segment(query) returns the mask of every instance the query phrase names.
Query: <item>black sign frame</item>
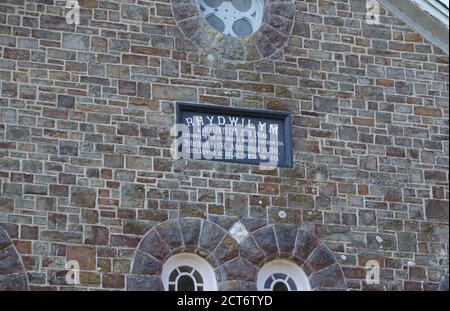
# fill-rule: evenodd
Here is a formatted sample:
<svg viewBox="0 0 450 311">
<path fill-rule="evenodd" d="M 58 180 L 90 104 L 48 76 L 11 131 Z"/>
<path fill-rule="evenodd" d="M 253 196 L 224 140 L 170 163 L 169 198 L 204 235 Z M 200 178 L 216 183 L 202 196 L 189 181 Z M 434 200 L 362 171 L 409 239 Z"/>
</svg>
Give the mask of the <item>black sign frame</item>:
<svg viewBox="0 0 450 311">
<path fill-rule="evenodd" d="M 285 161 L 279 161 L 277 167 L 280 168 L 293 168 L 293 155 L 292 132 L 292 118 L 291 113 L 287 112 L 262 110 L 258 109 L 240 108 L 214 105 L 196 104 L 177 102 L 175 106 L 175 119 L 177 124 L 184 124 L 182 118 L 184 111 L 196 112 L 200 113 L 225 114 L 229 116 L 263 118 L 282 121 L 284 126 L 284 147 Z M 241 164 L 257 165 L 253 159 L 200 159 L 204 161 L 225 162 Z M 262 162 L 263 165 L 266 162 Z"/>
</svg>

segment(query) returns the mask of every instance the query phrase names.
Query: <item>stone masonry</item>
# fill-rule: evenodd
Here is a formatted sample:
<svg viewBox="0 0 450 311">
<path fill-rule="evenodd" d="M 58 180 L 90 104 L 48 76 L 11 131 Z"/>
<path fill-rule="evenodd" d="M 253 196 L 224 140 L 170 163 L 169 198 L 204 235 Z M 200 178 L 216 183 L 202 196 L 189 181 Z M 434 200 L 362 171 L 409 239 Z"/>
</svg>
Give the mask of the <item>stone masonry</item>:
<svg viewBox="0 0 450 311">
<path fill-rule="evenodd" d="M 303 267 L 314 289 L 375 290 L 437 290 L 448 285 L 449 193 L 448 56 L 382 8 L 381 25 L 366 23 L 366 0 L 266 0 L 265 25 L 253 37 L 230 41 L 219 34 L 200 30 L 203 23 L 192 0 L 80 0 L 81 18 L 79 25 L 65 23 L 66 0 L 2 0 L 0 4 L 0 290 L 61 290 L 73 287 L 80 289 L 160 290 L 161 265 L 170 255 L 184 251 L 195 252 L 207 259 L 216 270 L 220 289 L 254 289 L 257 269 L 274 258 L 289 258 Z M 171 159 L 172 128 L 175 102 L 209 104 L 291 112 L 293 121 L 294 167 L 262 172 L 257 166 Z M 371 259 L 381 264 L 381 284 L 366 285 L 364 266 Z M 66 285 L 66 261 L 78 260 L 81 271 L 79 285 Z"/>
</svg>

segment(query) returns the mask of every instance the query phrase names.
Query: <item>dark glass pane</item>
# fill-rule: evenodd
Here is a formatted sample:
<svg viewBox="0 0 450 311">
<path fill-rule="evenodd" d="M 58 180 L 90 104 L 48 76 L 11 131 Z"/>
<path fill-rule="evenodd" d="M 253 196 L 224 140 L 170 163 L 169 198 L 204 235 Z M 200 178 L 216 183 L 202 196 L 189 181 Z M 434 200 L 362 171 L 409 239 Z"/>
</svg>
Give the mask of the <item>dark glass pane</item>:
<svg viewBox="0 0 450 311">
<path fill-rule="evenodd" d="M 178 275 L 179 274 L 177 270 L 175 270 L 170 274 L 169 279 L 170 282 L 175 282 Z"/>
<path fill-rule="evenodd" d="M 285 280 L 287 277 L 287 275 L 281 273 L 277 273 L 273 275 L 274 279 L 277 280 Z"/>
<path fill-rule="evenodd" d="M 273 281 L 272 277 L 269 277 L 266 281 L 264 285 L 265 290 L 266 289 L 270 289 L 271 287 L 271 285 Z"/>
<path fill-rule="evenodd" d="M 223 3 L 223 0 L 206 0 L 204 1 L 209 7 L 213 8 L 216 8 Z"/>
<path fill-rule="evenodd" d="M 273 291 L 289 291 L 289 289 L 286 285 L 285 283 L 281 282 L 277 282 L 273 287 Z"/>
<path fill-rule="evenodd" d="M 294 281 L 290 278 L 289 277 L 288 281 L 287 281 L 292 292 L 293 291 L 297 291 L 297 287 Z"/>
<path fill-rule="evenodd" d="M 252 3 L 251 0 L 231 0 L 233 7 L 242 12 L 244 12 L 248 11 L 251 7 Z"/>
<path fill-rule="evenodd" d="M 175 291 L 175 285 L 169 285 L 169 291 Z"/>
<path fill-rule="evenodd" d="M 197 289 L 197 291 L 203 291 L 203 286 L 198 286 Z"/>
<path fill-rule="evenodd" d="M 209 24 L 213 27 L 220 32 L 223 32 L 225 29 L 225 25 L 222 20 L 214 15 L 212 15 L 206 18 L 206 19 Z"/>
<path fill-rule="evenodd" d="M 181 266 L 183 267 L 179 267 L 180 272 L 183 273 L 192 273 L 190 272 L 194 269 L 193 268 L 186 266 Z"/>
<path fill-rule="evenodd" d="M 197 283 L 202 284 L 203 284 L 203 280 L 201 274 L 197 271 L 195 271 L 193 275 Z"/>
<path fill-rule="evenodd" d="M 178 279 L 177 290 L 180 291 L 196 291 L 195 283 L 192 277 L 188 275 L 183 275 Z"/>
<path fill-rule="evenodd" d="M 239 19 L 234 22 L 232 28 L 235 34 L 240 37 L 249 35 L 253 33 L 253 28 L 252 26 L 247 20 L 243 19 Z"/>
</svg>

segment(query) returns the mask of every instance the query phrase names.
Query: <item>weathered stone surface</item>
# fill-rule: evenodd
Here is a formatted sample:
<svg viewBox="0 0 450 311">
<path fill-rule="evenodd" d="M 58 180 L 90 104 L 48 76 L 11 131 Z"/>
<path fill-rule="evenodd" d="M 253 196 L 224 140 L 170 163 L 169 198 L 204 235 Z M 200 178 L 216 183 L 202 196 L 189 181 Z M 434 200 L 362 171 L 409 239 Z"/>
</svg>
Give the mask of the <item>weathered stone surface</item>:
<svg viewBox="0 0 450 311">
<path fill-rule="evenodd" d="M 238 221 L 229 229 L 229 233 L 234 240 L 239 244 L 245 240 L 249 235 L 249 233 L 247 229 L 243 223 Z"/>
<path fill-rule="evenodd" d="M 365 226 L 376 226 L 377 222 L 375 221 L 377 220 L 376 213 L 374 210 L 360 210 L 359 213 L 359 224 Z"/>
<path fill-rule="evenodd" d="M 67 23 L 65 17 L 60 16 L 48 15 L 41 15 L 40 22 L 41 27 L 45 29 L 57 30 L 66 31 L 73 31 L 75 27 L 75 25 L 74 24 L 70 25 Z"/>
<path fill-rule="evenodd" d="M 122 4 L 120 8 L 121 13 L 121 17 L 124 19 L 141 21 L 145 22 L 148 21 L 149 14 L 148 11 L 148 7 L 144 6 L 132 5 L 126 4 Z"/>
<path fill-rule="evenodd" d="M 4 275 L 0 275 L 0 291 L 24 291 L 28 289 L 27 278 L 25 272 L 20 274 Z"/>
<path fill-rule="evenodd" d="M 323 245 L 319 245 L 310 255 L 306 263 L 305 264 L 309 271 L 312 272 L 320 271 L 321 270 L 336 263 L 336 260 L 332 253 L 324 246 Z"/>
<path fill-rule="evenodd" d="M 95 189 L 86 187 L 72 187 L 71 190 L 71 204 L 74 206 L 91 208 L 95 208 L 96 204 L 97 194 Z"/>
<path fill-rule="evenodd" d="M 275 225 L 274 228 L 277 240 L 280 253 L 286 256 L 291 256 L 293 253 L 298 233 L 298 231 L 297 227 L 288 225 Z"/>
<path fill-rule="evenodd" d="M 258 247 L 256 243 L 252 237 L 249 237 L 249 238 L 242 242 L 239 249 L 241 256 L 253 264 L 258 267 L 261 267 L 264 262 L 266 261 L 266 257 L 263 251 Z"/>
<path fill-rule="evenodd" d="M 140 208 L 144 207 L 145 191 L 145 189 L 143 185 L 135 184 L 123 184 L 121 188 L 121 207 L 134 208 Z"/>
<path fill-rule="evenodd" d="M 181 217 L 190 217 L 203 218 L 207 218 L 207 207 L 205 204 L 197 203 L 180 202 L 180 209 L 179 207 Z"/>
<path fill-rule="evenodd" d="M 417 241 L 416 234 L 414 233 L 404 232 L 400 232 L 397 234 L 398 240 L 398 250 L 404 252 L 416 252 L 417 250 Z"/>
<path fill-rule="evenodd" d="M 162 268 L 161 263 L 161 262 L 137 250 L 134 260 L 133 268 L 132 272 L 133 274 L 146 275 L 159 275 Z"/>
<path fill-rule="evenodd" d="M 350 6 L 352 11 L 356 13 L 366 13 L 367 11 L 366 7 L 366 3 L 363 2 L 359 0 L 350 0 Z"/>
<path fill-rule="evenodd" d="M 110 237 L 110 242 L 111 246 L 121 247 L 128 248 L 136 248 L 140 241 L 140 238 L 138 237 L 122 235 L 115 235 L 111 234 Z"/>
<path fill-rule="evenodd" d="M 236 217 L 247 217 L 248 215 L 248 196 L 243 194 L 226 194 L 225 203 L 225 211 L 226 215 Z"/>
<path fill-rule="evenodd" d="M 247 263 L 250 274 L 274 258 L 288 259 L 303 267 L 318 290 L 332 288 L 362 290 L 437 290 L 448 265 L 448 56 L 386 10 L 381 10 L 381 24 L 367 24 L 366 1 L 303 1 L 267 0 L 261 27 L 252 35 L 239 38 L 221 35 L 201 17 L 196 0 L 142 1 L 80 0 L 81 14 L 80 25 L 66 23 L 64 8 L 52 0 L 29 1 L 11 0 L 0 4 L 0 226 L 8 232 L 27 270 L 0 284 L 0 289 L 21 288 L 27 275 L 31 289 L 74 289 L 66 284 L 63 266 L 71 247 L 85 247 L 96 268 L 82 271 L 79 290 L 130 289 L 162 289 L 161 278 L 130 274 L 137 249 L 161 262 L 176 252 L 194 252 L 207 259 L 218 273 L 218 287 L 228 290 L 255 289 L 255 281 L 235 269 L 225 270 L 218 265 L 238 257 Z M 243 164 L 172 159 L 170 152 L 176 102 L 286 111 L 292 115 L 293 167 L 269 171 Z M 348 282 L 344 285 L 340 269 L 329 268 L 311 273 L 327 265 L 315 260 L 317 246 L 325 244 L 342 267 Z M 365 285 L 363 273 L 366 262 L 372 259 L 381 262 L 381 285 Z M 0 231 L 0 252 L 12 244 Z M 161 229 L 167 221 L 176 228 Z"/>
<path fill-rule="evenodd" d="M 88 36 L 73 34 L 63 34 L 62 42 L 63 48 L 64 48 L 72 50 L 80 50 L 89 51 L 90 47 L 90 37 Z"/>
<path fill-rule="evenodd" d="M 318 112 L 335 113 L 335 114 L 339 112 L 339 102 L 337 98 L 333 98 L 319 97 L 315 96 L 313 100 L 314 108 L 314 110 Z"/>
<path fill-rule="evenodd" d="M 104 162 L 106 167 L 115 168 L 124 168 L 124 156 L 119 154 L 105 154 L 104 157 Z"/>
<path fill-rule="evenodd" d="M 21 272 L 23 269 L 21 262 L 16 250 L 13 246 L 9 246 L 0 250 L 0 275 L 12 274 Z"/>
<path fill-rule="evenodd" d="M 378 170 L 378 162 L 377 157 L 373 156 L 365 156 L 367 157 L 362 157 L 360 160 L 360 165 L 362 169 L 367 170 L 371 170 L 375 171 Z"/>
<path fill-rule="evenodd" d="M 95 226 L 87 226 L 86 229 L 85 235 L 85 239 L 84 243 L 90 245 L 108 245 L 109 243 L 109 231 L 107 227 Z"/>
<path fill-rule="evenodd" d="M 294 194 L 289 194 L 288 197 L 288 205 L 291 207 L 305 209 L 313 209 L 315 204 L 313 197 L 308 195 Z"/>
<path fill-rule="evenodd" d="M 367 236 L 367 245 L 370 250 L 389 250 L 393 251 L 397 250 L 397 240 L 395 236 L 393 235 L 383 234 L 369 233 Z"/>
<path fill-rule="evenodd" d="M 1 87 L 1 95 L 5 97 L 10 97 L 12 98 L 17 97 L 18 93 L 18 85 L 15 83 L 6 82 L 2 82 Z M 13 52 L 12 52 L 13 54 L 15 53 Z"/>
<path fill-rule="evenodd" d="M 339 138 L 343 140 L 357 141 L 358 139 L 358 132 L 356 127 L 346 126 L 340 126 L 339 129 Z"/>
<path fill-rule="evenodd" d="M 384 99 L 384 95 L 383 88 L 379 87 L 367 86 L 356 86 L 356 95 L 357 99 L 368 100 L 382 100 Z"/>
<path fill-rule="evenodd" d="M 313 251 L 317 247 L 318 243 L 317 239 L 311 234 L 303 230 L 299 230 L 297 235 L 295 247 L 293 254 L 296 257 L 305 262 Z"/>
<path fill-rule="evenodd" d="M 160 291 L 164 290 L 163 284 L 162 283 L 160 277 L 151 276 L 145 275 L 127 275 L 126 279 L 127 289 L 127 290 L 134 291 Z"/>
<path fill-rule="evenodd" d="M 316 60 L 301 58 L 300 58 L 298 62 L 300 68 L 315 70 L 320 70 L 321 66 L 321 62 Z"/>
<path fill-rule="evenodd" d="M 362 26 L 363 33 L 364 37 L 380 39 L 391 40 L 392 36 L 391 28 L 386 26 L 382 25 L 363 23 Z"/>
<path fill-rule="evenodd" d="M 162 262 L 170 253 L 169 249 L 156 231 L 153 231 L 146 235 L 140 243 L 139 250 L 144 253 L 150 255 L 154 258 Z"/>
<path fill-rule="evenodd" d="M 325 226 L 321 225 L 317 225 L 315 229 L 315 236 L 321 240 L 334 241 L 342 241 L 353 242 L 364 243 L 364 234 L 353 232 L 351 231 L 350 227 L 341 225 L 329 225 Z"/>
<path fill-rule="evenodd" d="M 0 160 L 0 166 L 3 170 L 4 169 L 15 171 L 20 171 L 20 161 L 16 159 L 2 158 Z"/>
<path fill-rule="evenodd" d="M 0 227 L 0 250 L 2 250 L 11 245 L 12 243 L 10 239 L 5 230 Z"/>
<path fill-rule="evenodd" d="M 449 218 L 449 201 L 439 200 L 428 200 L 425 207 L 426 211 L 426 215 L 428 219 L 436 220 L 438 221 L 447 222 L 448 224 Z"/>
<path fill-rule="evenodd" d="M 183 237 L 184 244 L 186 248 L 197 248 L 199 244 L 200 234 L 202 226 L 202 222 L 198 219 L 194 219 L 184 218 L 180 220 L 180 226 Z"/>
<path fill-rule="evenodd" d="M 68 243 L 82 243 L 82 233 L 76 232 L 64 232 L 49 230 L 45 230 L 40 232 L 40 240 L 45 241 L 57 242 Z"/>
<path fill-rule="evenodd" d="M 124 234 L 143 235 L 151 229 L 154 225 L 153 223 L 148 221 L 142 220 L 125 220 L 123 224 L 123 232 Z"/>
<path fill-rule="evenodd" d="M 236 258 L 236 259 L 226 263 L 221 267 L 219 271 L 220 271 L 222 275 L 226 275 L 228 281 L 234 280 L 245 281 L 252 281 L 256 279 L 257 272 L 255 267 L 251 264 L 245 260 L 241 258 Z"/>
<path fill-rule="evenodd" d="M 96 248 L 91 246 L 78 246 L 72 245 L 67 247 L 67 260 L 74 260 L 78 261 L 81 270 L 96 270 Z"/>
<path fill-rule="evenodd" d="M 41 198 L 37 198 L 36 204 L 36 208 L 37 210 L 52 211 L 56 211 L 56 202 L 55 198 L 39 197 Z"/>
<path fill-rule="evenodd" d="M 236 258 L 239 254 L 239 246 L 237 242 L 232 238 L 230 236 L 226 236 L 220 243 L 212 254 L 211 257 L 215 259 L 219 264 L 222 264 L 227 262 L 234 258 Z"/>
<path fill-rule="evenodd" d="M 278 255 L 278 248 L 275 234 L 274 230 L 272 226 L 268 226 L 270 227 L 265 227 L 258 230 L 253 234 L 254 239 L 260 249 L 264 251 L 266 256 L 270 258 Z"/>
<path fill-rule="evenodd" d="M 61 141 L 60 144 L 60 154 L 63 155 L 74 156 L 78 156 L 78 151 L 79 149 L 78 142 L 70 141 Z"/>
<path fill-rule="evenodd" d="M 210 253 L 214 251 L 219 243 L 222 241 L 226 234 L 226 232 L 216 224 L 209 222 L 204 222 L 201 231 L 199 246 L 202 249 Z"/>
<path fill-rule="evenodd" d="M 137 94 L 137 86 L 136 82 L 132 81 L 128 81 L 120 80 L 119 83 L 119 94 L 124 95 L 132 96 L 136 96 Z M 133 130 L 122 128 L 123 134 L 123 135 L 131 135 L 127 133 Z M 128 126 L 136 127 L 133 123 Z M 126 124 L 122 124 L 122 126 L 126 126 Z M 121 134 L 119 131 L 118 129 L 118 133 Z M 134 133 L 135 131 L 131 132 Z"/>
<path fill-rule="evenodd" d="M 197 90 L 193 88 L 183 87 L 178 86 L 178 87 L 163 85 L 153 84 L 152 88 L 152 92 L 154 99 L 178 101 L 193 102 L 197 101 Z"/>
<path fill-rule="evenodd" d="M 337 289 L 345 287 L 345 281 L 344 276 L 341 269 L 339 265 L 335 264 L 321 271 L 317 272 L 313 274 L 309 277 L 311 288 L 320 290 L 325 289 Z"/>
<path fill-rule="evenodd" d="M 125 287 L 125 279 L 124 275 L 118 274 L 103 274 L 102 277 L 102 285 L 104 288 L 121 289 Z"/>
<path fill-rule="evenodd" d="M 9 109 L 4 108 L 0 109 L 0 122 L 5 123 L 16 123 L 17 118 L 17 114 L 15 110 L 13 109 Z"/>
<path fill-rule="evenodd" d="M 21 141 L 28 141 L 30 138 L 30 130 L 28 127 L 20 126 L 14 126 L 11 125 L 7 126 L 7 135 L 6 135 L 8 140 Z"/>
<path fill-rule="evenodd" d="M 395 87 L 396 91 L 398 94 L 407 95 L 413 95 L 414 93 L 414 87 L 412 83 L 402 82 L 404 81 L 399 81 L 395 83 Z"/>
<path fill-rule="evenodd" d="M 152 170 L 153 164 L 153 163 L 151 158 L 141 157 L 127 157 L 126 162 L 127 169 L 128 168 L 132 169 L 145 170 Z"/>
<path fill-rule="evenodd" d="M 180 248 L 184 247 L 181 230 L 178 222 L 172 221 L 170 222 L 166 222 L 156 227 L 156 229 L 159 235 L 164 242 L 169 248 L 172 252 L 177 249 Z"/>
</svg>

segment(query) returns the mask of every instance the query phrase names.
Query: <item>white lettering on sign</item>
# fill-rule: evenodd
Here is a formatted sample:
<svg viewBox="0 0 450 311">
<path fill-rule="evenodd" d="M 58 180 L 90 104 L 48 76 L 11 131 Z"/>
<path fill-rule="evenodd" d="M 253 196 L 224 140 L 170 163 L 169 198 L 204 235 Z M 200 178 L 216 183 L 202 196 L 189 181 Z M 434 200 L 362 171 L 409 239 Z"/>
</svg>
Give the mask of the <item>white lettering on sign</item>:
<svg viewBox="0 0 450 311">
<path fill-rule="evenodd" d="M 175 138 L 172 144 L 171 153 L 174 159 L 194 159 L 217 160 L 260 160 L 261 169 L 273 169 L 278 165 L 279 159 L 279 147 L 285 144 L 279 141 L 279 125 L 258 120 L 257 122 L 251 119 L 232 116 L 193 115 L 184 118 L 185 124 L 176 124 L 172 129 L 171 133 Z"/>
</svg>

